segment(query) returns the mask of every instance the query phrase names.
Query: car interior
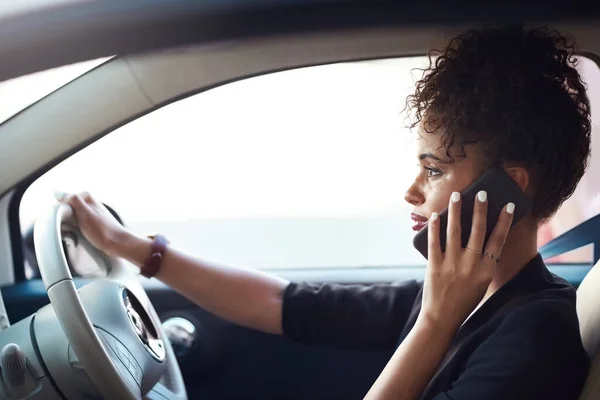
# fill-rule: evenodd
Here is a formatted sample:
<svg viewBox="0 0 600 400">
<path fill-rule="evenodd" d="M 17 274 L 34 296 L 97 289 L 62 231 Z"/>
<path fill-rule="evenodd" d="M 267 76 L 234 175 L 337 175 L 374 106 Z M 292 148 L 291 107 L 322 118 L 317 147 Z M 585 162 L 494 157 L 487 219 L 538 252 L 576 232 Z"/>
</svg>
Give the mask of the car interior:
<svg viewBox="0 0 600 400">
<path fill-rule="evenodd" d="M 5 118 L 0 125 L 0 301 L 0 398 L 77 399 L 81 398 L 216 399 L 242 398 L 283 399 L 343 399 L 362 398 L 392 355 L 386 351 L 347 350 L 299 344 L 288 339 L 237 326 L 212 315 L 156 279 L 140 278 L 126 262 L 99 253 L 79 233 L 68 207 L 45 201 L 52 206 L 34 208 L 35 221 L 22 221 L 22 202 L 29 189 L 56 167 L 124 127 L 176 103 L 223 86 L 261 76 L 305 68 L 368 61 L 423 57 L 452 33 L 490 21 L 495 7 L 463 14 L 432 14 L 419 5 L 423 21 L 413 21 L 393 6 L 394 18 L 376 1 L 362 7 L 324 2 L 321 15 L 318 6 L 299 1 L 293 10 L 277 4 L 250 1 L 242 7 L 202 7 L 181 1 L 132 2 L 129 6 L 66 1 L 56 5 L 7 11 L 0 23 L 0 66 L 0 79 L 8 82 L 21 76 L 90 60 L 101 60 L 91 68 L 51 90 Z M 539 247 L 550 269 L 577 287 L 577 306 L 583 343 L 593 362 L 580 400 L 600 399 L 600 206 L 592 216 L 580 203 L 571 202 L 568 211 L 580 216 L 562 227 Z M 370 284 L 424 278 L 425 261 L 399 265 L 314 265 L 294 268 L 272 265 L 269 271 L 290 280 L 347 284 Z M 590 68 L 600 69 L 600 26 L 591 14 L 577 20 L 531 7 L 494 14 L 535 26 L 539 20 L 574 36 Z M 109 199 L 100 198 L 119 221 L 127 227 L 133 217 Z M 589 97 L 600 99 L 600 87 L 588 82 Z M 600 171 L 600 153 L 592 153 L 591 171 Z M 131 167 L 149 173 L 160 168 L 160 163 Z M 177 208 L 177 188 L 171 185 L 173 204 L 163 203 L 164 208 Z M 110 154 L 90 161 L 92 165 L 112 162 Z M 560 257 L 582 248 L 584 257 Z M 600 145 L 600 130 L 596 124 L 593 139 Z M 87 254 L 83 260 L 72 255 L 79 249 Z M 89 263 L 94 272 L 86 273 L 80 263 Z M 140 189 L 131 181 L 132 194 Z M 9 93 L 0 83 L 0 95 Z M 85 184 L 87 171 L 80 171 Z M 209 172 L 218 177 L 218 169 Z"/>
</svg>

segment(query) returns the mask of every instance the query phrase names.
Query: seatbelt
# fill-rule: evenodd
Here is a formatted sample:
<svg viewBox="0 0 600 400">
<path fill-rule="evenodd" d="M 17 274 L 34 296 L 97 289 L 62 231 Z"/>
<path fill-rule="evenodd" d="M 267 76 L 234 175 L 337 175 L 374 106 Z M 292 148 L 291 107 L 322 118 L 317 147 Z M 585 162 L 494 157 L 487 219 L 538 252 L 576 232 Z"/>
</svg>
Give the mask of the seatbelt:
<svg viewBox="0 0 600 400">
<path fill-rule="evenodd" d="M 599 214 L 578 225 L 542 246 L 539 251 L 543 258 L 546 259 L 560 255 L 572 250 L 591 244 L 593 245 L 593 258 L 592 265 L 595 265 L 600 259 L 600 214 Z"/>
</svg>

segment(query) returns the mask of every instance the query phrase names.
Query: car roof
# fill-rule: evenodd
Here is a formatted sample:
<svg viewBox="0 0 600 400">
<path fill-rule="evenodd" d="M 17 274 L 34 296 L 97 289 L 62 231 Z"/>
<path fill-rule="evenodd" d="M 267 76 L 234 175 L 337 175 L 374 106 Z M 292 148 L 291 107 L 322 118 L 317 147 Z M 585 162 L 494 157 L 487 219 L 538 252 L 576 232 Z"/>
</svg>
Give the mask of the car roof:
<svg viewBox="0 0 600 400">
<path fill-rule="evenodd" d="M 438 27 L 500 22 L 518 24 L 534 21 L 554 22 L 561 21 L 592 21 L 600 17 L 600 9 L 592 3 L 523 0 L 519 2 L 488 1 L 480 2 L 461 0 L 450 2 L 442 0 L 402 1 L 294 0 L 207 0 L 199 1 L 177 0 L 80 1 L 72 0 L 26 0 L 18 7 L 14 1 L 0 7 L 0 80 L 80 61 L 135 52 L 145 52 L 168 47 L 277 34 L 350 30 L 379 27 Z"/>
</svg>

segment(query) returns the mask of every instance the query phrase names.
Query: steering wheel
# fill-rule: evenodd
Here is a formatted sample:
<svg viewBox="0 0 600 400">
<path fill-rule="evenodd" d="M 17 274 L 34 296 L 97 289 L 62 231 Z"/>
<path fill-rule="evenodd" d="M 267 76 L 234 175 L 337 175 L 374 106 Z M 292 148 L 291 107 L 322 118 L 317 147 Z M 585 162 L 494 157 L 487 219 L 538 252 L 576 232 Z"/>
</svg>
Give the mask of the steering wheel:
<svg viewBox="0 0 600 400">
<path fill-rule="evenodd" d="M 184 382 L 174 353 L 157 314 L 139 280 L 132 271 L 132 267 L 121 259 L 108 256 L 92 246 L 81 233 L 76 223 L 71 207 L 62 203 L 55 206 L 51 212 L 36 221 L 34 229 L 34 241 L 40 272 L 52 306 L 38 311 L 34 320 L 35 329 L 41 353 L 52 377 L 64 394 L 77 397 L 68 381 L 73 374 L 81 378 L 75 385 L 87 395 L 100 395 L 107 399 L 187 399 Z M 104 279 L 97 279 L 78 290 L 73 281 L 62 244 L 62 233 L 63 229 L 70 229 L 79 236 L 80 241 L 95 261 L 106 265 L 108 273 Z M 63 364 L 62 370 L 55 367 L 59 362 L 52 359 L 66 357 L 69 361 Z M 98 392 L 90 392 L 90 385 L 80 384 L 86 380 L 90 381 Z M 64 372 L 64 365 L 74 370 L 72 375 Z M 53 324 L 55 331 L 62 330 L 64 337 L 59 334 L 52 334 Z M 65 346 L 68 346 L 68 354 L 63 355 Z M 54 354 L 53 357 L 43 355 Z"/>
</svg>

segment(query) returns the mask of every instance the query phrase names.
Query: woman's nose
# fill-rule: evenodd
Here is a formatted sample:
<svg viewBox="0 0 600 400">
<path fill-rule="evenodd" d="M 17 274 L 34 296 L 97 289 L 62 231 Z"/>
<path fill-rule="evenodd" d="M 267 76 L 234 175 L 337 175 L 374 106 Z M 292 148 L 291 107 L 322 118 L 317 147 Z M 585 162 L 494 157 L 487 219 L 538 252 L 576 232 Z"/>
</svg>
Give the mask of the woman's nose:
<svg viewBox="0 0 600 400">
<path fill-rule="evenodd" d="M 404 199 L 410 204 L 414 206 L 421 205 L 424 201 L 424 197 L 421 192 L 418 188 L 417 182 L 414 182 L 408 189 L 405 193 L 404 195 Z"/>
</svg>

